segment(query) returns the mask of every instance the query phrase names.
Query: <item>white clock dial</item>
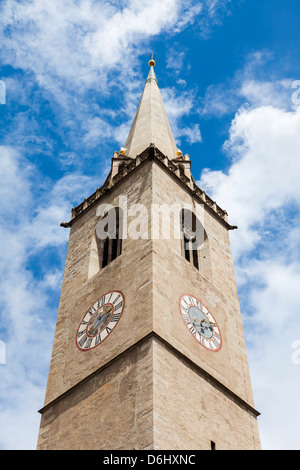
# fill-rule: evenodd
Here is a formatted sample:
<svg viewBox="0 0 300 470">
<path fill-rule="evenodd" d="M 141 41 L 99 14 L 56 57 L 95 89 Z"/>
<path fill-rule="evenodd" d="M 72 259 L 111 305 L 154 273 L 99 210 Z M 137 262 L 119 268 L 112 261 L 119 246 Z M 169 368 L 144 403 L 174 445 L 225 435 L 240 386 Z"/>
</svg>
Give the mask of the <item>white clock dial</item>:
<svg viewBox="0 0 300 470">
<path fill-rule="evenodd" d="M 79 325 L 76 335 L 76 346 L 82 351 L 91 350 L 103 342 L 110 334 L 117 324 L 123 312 L 124 306 L 124 296 L 122 292 L 116 291 L 112 291 L 102 296 L 88 309 Z"/>
<path fill-rule="evenodd" d="M 221 333 L 216 321 L 211 313 L 200 300 L 191 295 L 183 294 L 180 298 L 179 302 L 180 312 L 185 323 L 190 332 L 197 341 L 208 350 L 213 351 L 219 351 L 222 345 Z"/>
</svg>

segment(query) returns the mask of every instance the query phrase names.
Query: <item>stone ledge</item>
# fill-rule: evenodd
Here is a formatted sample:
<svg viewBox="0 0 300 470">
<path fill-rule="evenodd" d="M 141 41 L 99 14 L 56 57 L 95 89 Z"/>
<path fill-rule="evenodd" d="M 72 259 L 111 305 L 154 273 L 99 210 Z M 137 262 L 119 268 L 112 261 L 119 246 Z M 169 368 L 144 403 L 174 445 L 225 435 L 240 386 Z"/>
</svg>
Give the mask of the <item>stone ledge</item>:
<svg viewBox="0 0 300 470">
<path fill-rule="evenodd" d="M 113 188 L 117 184 L 133 171 L 142 163 L 147 160 L 153 161 L 156 160 L 162 163 L 168 171 L 178 179 L 195 196 L 212 212 L 223 222 L 228 230 L 232 230 L 237 228 L 237 226 L 233 226 L 228 223 L 228 213 L 219 206 L 202 190 L 197 186 L 190 172 L 190 161 L 183 157 L 171 160 L 152 144 L 150 146 L 134 159 L 124 158 L 124 156 L 115 152 L 112 161 L 112 169 L 109 174 L 103 185 L 76 207 L 72 207 L 71 220 L 68 222 L 61 222 L 61 226 L 67 228 L 71 227 L 73 221 L 79 217 L 103 195 Z M 116 173 L 116 163 L 119 163 Z M 190 173 L 190 177 L 186 176 Z"/>
<path fill-rule="evenodd" d="M 93 372 L 66 391 L 61 395 L 52 401 L 48 403 L 38 411 L 42 414 L 49 410 L 62 399 L 68 395 L 80 386 L 85 383 L 108 367 L 114 362 L 135 348 L 141 346 L 149 340 L 153 339 L 161 343 L 167 349 L 187 366 L 193 369 L 196 373 L 200 375 L 207 381 L 217 388 L 222 392 L 238 406 L 246 410 L 255 417 L 259 417 L 260 413 L 248 403 L 232 391 L 217 379 L 200 366 L 196 364 L 189 358 L 181 352 L 176 349 L 176 348 L 154 331 L 152 331 L 134 344 L 123 351 L 99 369 Z"/>
</svg>

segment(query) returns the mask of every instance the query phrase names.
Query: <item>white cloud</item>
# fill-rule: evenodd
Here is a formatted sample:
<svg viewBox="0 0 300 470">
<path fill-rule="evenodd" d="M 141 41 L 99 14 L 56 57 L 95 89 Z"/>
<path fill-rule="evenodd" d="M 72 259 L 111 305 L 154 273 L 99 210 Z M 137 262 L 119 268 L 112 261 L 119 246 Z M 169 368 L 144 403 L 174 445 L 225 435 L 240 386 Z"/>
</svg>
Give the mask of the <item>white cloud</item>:
<svg viewBox="0 0 300 470">
<path fill-rule="evenodd" d="M 261 74 L 261 69 L 267 64 L 272 61 L 272 54 L 268 51 L 258 51 L 249 55 L 243 68 L 237 71 L 232 78 L 228 78 L 224 83 L 214 84 L 208 87 L 202 100 L 202 104 L 201 113 L 205 116 L 211 116 L 222 117 L 228 114 L 234 114 L 239 107 L 247 105 L 255 108 L 263 106 L 272 106 L 283 110 L 294 109 L 293 102 L 292 87 L 295 82 L 292 78 L 286 79 L 274 78 L 265 73 Z M 260 74 L 264 77 L 257 78 Z"/>
<path fill-rule="evenodd" d="M 119 130 L 124 131 L 124 125 L 115 126 L 107 118 L 98 104 L 93 103 L 93 113 L 91 113 L 91 101 L 85 103 L 86 95 L 92 88 L 94 96 L 108 96 L 114 90 L 118 89 L 122 94 L 120 110 L 123 120 L 132 119 L 133 113 L 128 114 L 133 95 L 140 92 L 142 84 L 138 59 L 141 54 L 146 56 L 149 40 L 161 34 L 175 34 L 196 23 L 199 30 L 204 20 L 206 29 L 209 22 L 213 24 L 231 1 L 227 0 L 192 2 L 183 2 L 179 0 L 149 0 L 142 2 L 135 0 L 125 1 L 118 5 L 109 1 L 75 0 L 44 2 L 33 0 L 28 2 L 13 0 L 4 0 L 0 7 L 0 41 L 3 45 L 0 52 L 3 62 L 27 72 L 26 81 L 19 85 L 19 97 L 24 101 L 30 97 L 26 90 L 27 86 L 32 93 L 32 82 L 35 80 L 50 103 L 55 114 L 64 123 L 60 137 L 65 140 L 78 131 L 79 123 L 86 123 L 85 128 L 86 133 L 80 141 L 85 144 L 96 145 L 109 139 L 120 143 Z M 14 133 L 20 136 L 25 128 L 31 125 L 33 130 L 31 137 L 38 144 L 43 137 L 39 134 L 26 113 L 15 118 Z M 186 138 L 189 143 L 202 141 L 198 124 L 192 130 L 185 125 L 175 123 L 174 128 L 178 136 Z M 167 103 L 172 121 L 177 121 L 171 103 L 175 98 L 169 94 Z M 183 51 L 181 45 L 177 55 L 177 67 L 183 59 Z M 16 83 L 10 81 L 11 91 L 16 96 Z M 185 106 L 188 102 L 185 96 L 179 104 Z M 45 152 L 49 145 L 53 142 L 44 142 Z M 183 107 L 181 116 L 190 111 Z M 67 132 L 63 132 L 67 124 L 69 128 Z M 180 135 L 180 126 L 184 128 Z M 123 136 L 124 144 L 127 136 Z"/>
<path fill-rule="evenodd" d="M 140 48 L 149 38 L 163 32 L 169 32 L 173 30 L 179 31 L 188 26 L 201 11 L 201 3 L 193 5 L 189 3 L 184 6 L 180 0 L 147 0 L 142 2 L 130 0 L 118 6 L 108 1 L 97 2 L 90 0 L 67 0 L 63 2 L 54 1 L 45 3 L 35 0 L 29 2 L 7 1 L 2 2 L 0 25 L 0 37 L 5 46 L 1 53 L 4 60 L 14 66 L 33 72 L 43 85 L 53 87 L 52 79 L 67 81 L 69 86 L 73 83 L 74 87 L 84 87 L 106 82 L 106 70 L 117 67 L 119 77 L 132 76 L 136 58 L 141 52 Z"/>
<path fill-rule="evenodd" d="M 179 72 L 183 67 L 185 56 L 185 51 L 181 50 L 178 51 L 173 48 L 168 52 L 167 63 L 166 68 L 174 69 L 176 73 L 180 73 Z"/>
<path fill-rule="evenodd" d="M 203 10 L 203 9 L 205 2 L 200 2 L 193 4 L 191 3 L 193 2 L 183 2 L 185 3 L 184 8 L 181 14 L 178 18 L 178 20 L 176 24 L 174 24 L 174 31 L 177 32 L 181 31 L 184 28 L 188 25 L 189 25 L 193 24 L 196 20 L 198 16 Z"/>
<path fill-rule="evenodd" d="M 286 109 L 287 105 L 291 106 L 291 88 L 292 80 L 289 79 L 272 81 L 270 80 L 261 81 L 250 78 L 247 80 L 243 81 L 238 91 L 239 96 L 255 107 L 272 105 L 280 109 Z"/>
<path fill-rule="evenodd" d="M 200 125 L 197 123 L 188 125 L 184 123 L 184 118 L 189 117 L 189 123 L 194 109 L 196 109 L 195 102 L 195 93 L 192 91 L 179 92 L 173 88 L 165 88 L 161 90 L 163 101 L 170 124 L 177 145 L 180 145 L 182 136 L 191 144 L 202 141 L 202 138 L 200 130 Z"/>
<path fill-rule="evenodd" d="M 185 137 L 185 140 L 190 144 L 196 143 L 198 142 L 202 142 L 202 138 L 199 124 L 195 124 L 191 126 L 182 127 L 184 126 L 180 126 L 180 132 L 177 132 L 177 136 L 181 137 Z"/>
<path fill-rule="evenodd" d="M 258 420 L 264 449 L 299 449 L 300 411 L 297 405 L 299 394 L 299 371 L 300 365 L 294 363 L 292 346 L 295 341 L 300 339 L 299 311 L 300 297 L 299 289 L 300 277 L 300 264 L 299 259 L 289 263 L 282 257 L 276 255 L 271 258 L 256 260 L 249 256 L 243 267 L 238 267 L 243 273 L 245 283 L 242 292 L 248 305 L 244 321 L 247 332 L 248 355 L 251 366 L 255 403 L 262 415 Z M 279 250 L 279 242 L 275 245 Z"/>
<path fill-rule="evenodd" d="M 214 197 L 229 213 L 239 227 L 239 231 L 235 246 L 235 251 L 237 256 L 254 247 L 259 238 L 258 229 L 262 231 L 260 225 L 265 223 L 270 212 L 289 205 L 292 201 L 299 202 L 300 190 L 298 177 L 300 170 L 300 132 L 300 109 L 293 111 L 286 111 L 270 106 L 266 106 L 252 109 L 242 108 L 237 114 L 232 122 L 229 139 L 226 143 L 226 149 L 233 155 L 234 161 L 227 173 L 203 170 L 201 181 L 202 186 L 214 186 Z"/>
</svg>

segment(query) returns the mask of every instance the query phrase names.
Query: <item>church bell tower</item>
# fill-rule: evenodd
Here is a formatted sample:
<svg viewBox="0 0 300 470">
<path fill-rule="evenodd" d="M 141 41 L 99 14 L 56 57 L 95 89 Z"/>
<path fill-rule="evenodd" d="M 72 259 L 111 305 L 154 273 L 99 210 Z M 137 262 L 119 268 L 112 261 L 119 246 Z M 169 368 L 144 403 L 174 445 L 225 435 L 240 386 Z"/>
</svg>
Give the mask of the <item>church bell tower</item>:
<svg viewBox="0 0 300 470">
<path fill-rule="evenodd" d="M 124 147 L 113 153 L 110 171 L 104 184 L 78 206 L 72 209 L 71 220 L 60 225 L 71 228 L 44 406 L 40 411 L 41 421 L 37 448 L 55 450 L 148 450 L 260 449 L 257 421 L 258 414 L 254 406 L 229 237 L 229 232 L 237 227 L 229 224 L 227 213 L 196 185 L 191 172 L 191 159 L 177 148 L 164 107 L 154 70 L 155 62 L 152 58 L 149 62 L 150 69 L 136 114 Z"/>
</svg>

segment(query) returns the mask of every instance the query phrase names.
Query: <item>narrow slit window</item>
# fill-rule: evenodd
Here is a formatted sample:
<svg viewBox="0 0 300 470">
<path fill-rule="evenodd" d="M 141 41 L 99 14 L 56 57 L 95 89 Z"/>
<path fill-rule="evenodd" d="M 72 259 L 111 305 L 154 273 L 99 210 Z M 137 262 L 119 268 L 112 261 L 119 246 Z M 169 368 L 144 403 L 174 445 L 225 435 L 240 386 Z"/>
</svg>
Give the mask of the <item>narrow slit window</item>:
<svg viewBox="0 0 300 470">
<path fill-rule="evenodd" d="M 190 254 L 189 245 L 189 241 L 184 235 L 184 247 L 185 259 L 188 261 L 190 261 Z"/>
<path fill-rule="evenodd" d="M 197 249 L 193 249 L 192 251 L 193 257 L 193 263 L 195 267 L 195 268 L 199 269 L 199 262 L 198 255 L 198 251 Z"/>
<path fill-rule="evenodd" d="M 99 223 L 101 226 L 100 230 L 96 229 L 92 245 L 90 261 L 90 272 L 89 277 L 93 276 L 95 273 L 104 268 L 119 256 L 122 252 L 122 211 L 118 208 L 114 208 L 105 213 Z"/>
<path fill-rule="evenodd" d="M 195 214 L 185 209 L 183 209 L 181 213 L 181 223 L 183 242 L 183 250 L 185 259 L 191 263 L 196 269 L 199 269 L 199 255 L 198 250 L 196 245 L 195 247 L 196 235 L 195 237 L 196 232 L 197 220 Z"/>
<path fill-rule="evenodd" d="M 111 261 L 115 259 L 117 256 L 117 251 L 118 239 L 117 237 L 114 239 L 112 239 L 112 246 Z"/>
<path fill-rule="evenodd" d="M 102 263 L 102 268 L 104 268 L 108 263 L 109 245 L 109 238 L 106 238 L 103 245 Z"/>
<path fill-rule="evenodd" d="M 111 209 L 111 211 L 115 211 L 113 214 L 107 213 L 107 220 L 110 221 L 111 226 L 107 226 L 108 237 L 104 240 L 102 258 L 102 268 L 103 268 L 118 257 L 122 252 L 122 242 L 121 238 L 122 232 L 122 213 L 121 209 L 117 207 L 118 208 Z M 112 216 L 110 220 L 110 215 Z"/>
</svg>

